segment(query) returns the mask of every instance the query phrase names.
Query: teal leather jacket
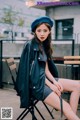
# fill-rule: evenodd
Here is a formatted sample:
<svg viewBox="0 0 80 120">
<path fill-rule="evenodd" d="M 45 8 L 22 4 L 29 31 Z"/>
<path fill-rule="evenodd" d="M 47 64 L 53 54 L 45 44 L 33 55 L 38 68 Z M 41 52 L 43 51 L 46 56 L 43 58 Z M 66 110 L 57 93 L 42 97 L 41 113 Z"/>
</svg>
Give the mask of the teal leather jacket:
<svg viewBox="0 0 80 120">
<path fill-rule="evenodd" d="M 30 103 L 30 100 L 33 95 L 34 99 L 42 100 L 43 98 L 43 94 L 45 82 L 45 68 L 46 62 L 44 58 L 43 60 L 39 51 L 39 45 L 36 41 L 35 39 L 31 39 L 33 40 L 31 41 L 26 44 L 24 49 L 23 50 L 20 60 L 18 71 L 16 82 L 18 90 L 18 91 L 20 98 L 20 104 L 21 102 L 20 106 L 21 108 L 25 108 L 29 107 Z M 47 61 L 48 63 L 49 69 L 51 73 L 53 76 L 58 78 L 58 72 L 53 60 L 52 59 L 48 59 Z M 33 61 L 35 61 L 34 64 L 33 66 Z"/>
</svg>

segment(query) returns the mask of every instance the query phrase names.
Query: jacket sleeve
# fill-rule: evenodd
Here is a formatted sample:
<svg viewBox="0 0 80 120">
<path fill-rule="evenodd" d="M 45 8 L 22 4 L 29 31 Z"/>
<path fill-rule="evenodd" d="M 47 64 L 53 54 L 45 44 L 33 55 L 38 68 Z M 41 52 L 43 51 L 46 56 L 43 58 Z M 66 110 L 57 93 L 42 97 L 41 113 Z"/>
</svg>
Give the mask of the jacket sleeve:
<svg viewBox="0 0 80 120">
<path fill-rule="evenodd" d="M 27 44 L 24 49 L 21 56 L 19 64 L 17 77 L 16 80 L 16 84 L 18 89 L 18 93 L 20 97 L 21 103 L 21 107 L 23 108 L 28 106 L 29 100 L 29 46 L 30 48 L 29 44 Z"/>
</svg>

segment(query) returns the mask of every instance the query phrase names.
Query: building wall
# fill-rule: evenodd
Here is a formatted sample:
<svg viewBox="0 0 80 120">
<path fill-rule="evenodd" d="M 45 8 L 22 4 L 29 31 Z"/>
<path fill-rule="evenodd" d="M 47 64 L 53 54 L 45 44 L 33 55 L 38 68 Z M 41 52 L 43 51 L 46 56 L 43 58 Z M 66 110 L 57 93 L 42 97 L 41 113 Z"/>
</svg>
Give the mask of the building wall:
<svg viewBox="0 0 80 120">
<path fill-rule="evenodd" d="M 73 31 L 74 37 L 75 41 L 76 39 L 76 43 L 79 42 L 80 44 L 80 6 L 59 6 L 57 7 L 51 7 L 46 9 L 46 15 L 47 15 L 54 19 L 54 20 L 67 19 L 73 18 L 74 20 L 74 27 L 73 25 L 74 29 Z M 53 33 L 55 35 L 55 24 L 54 22 Z M 55 38 L 55 36 L 53 37 Z"/>
<path fill-rule="evenodd" d="M 17 32 L 18 34 L 19 39 L 21 37 L 20 33 L 23 32 L 24 32 L 26 38 L 27 37 L 31 34 L 31 27 L 30 27 L 33 20 L 38 17 L 46 15 L 45 14 L 45 10 L 42 10 L 34 8 L 30 8 L 26 6 L 26 1 L 24 0 L 25 1 L 17 0 L 0 0 L 0 32 L 2 35 L 2 31 L 5 30 L 9 30 L 10 29 L 11 30 L 12 28 L 13 32 Z M 8 24 L 5 24 L 1 22 L 2 17 L 4 17 L 4 13 L 3 9 L 10 9 L 10 6 L 15 14 L 16 12 L 16 15 L 15 15 L 17 19 L 19 19 L 19 17 L 23 19 L 24 19 L 24 25 L 20 27 L 19 25 L 18 27 L 18 21 L 19 20 L 15 20 L 13 24 L 15 25 L 12 26 Z"/>
</svg>

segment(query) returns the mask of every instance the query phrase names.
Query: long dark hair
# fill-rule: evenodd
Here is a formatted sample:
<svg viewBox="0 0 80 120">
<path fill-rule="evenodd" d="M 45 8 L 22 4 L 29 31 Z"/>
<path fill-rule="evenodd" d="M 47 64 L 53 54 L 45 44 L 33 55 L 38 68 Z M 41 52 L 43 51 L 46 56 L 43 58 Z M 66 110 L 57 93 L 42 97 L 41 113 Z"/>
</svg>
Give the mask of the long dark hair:
<svg viewBox="0 0 80 120">
<path fill-rule="evenodd" d="M 51 32 L 50 33 L 45 41 L 43 41 L 44 50 L 45 50 L 47 56 L 49 59 L 52 55 L 53 49 L 52 51 L 51 40 L 52 40 L 51 37 Z M 42 44 L 41 42 L 37 37 L 35 33 L 37 27 L 38 27 L 42 24 L 43 24 L 42 22 L 41 24 L 39 24 L 35 27 L 34 31 L 34 35 L 36 38 L 36 39 L 39 44 L 39 49 L 41 53 L 43 53 Z M 43 23 L 48 27 L 49 31 L 51 31 L 51 29 L 50 25 L 46 23 Z"/>
</svg>

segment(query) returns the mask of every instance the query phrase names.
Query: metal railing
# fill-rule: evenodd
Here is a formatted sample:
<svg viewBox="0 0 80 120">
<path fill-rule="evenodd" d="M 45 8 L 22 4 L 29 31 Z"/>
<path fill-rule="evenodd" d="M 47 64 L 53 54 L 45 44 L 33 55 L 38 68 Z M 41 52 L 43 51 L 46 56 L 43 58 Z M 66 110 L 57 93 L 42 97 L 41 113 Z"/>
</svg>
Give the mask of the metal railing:
<svg viewBox="0 0 80 120">
<path fill-rule="evenodd" d="M 3 60 L 11 56 L 6 55 L 6 57 L 3 56 L 4 51 L 3 47 L 4 49 L 4 45 L 2 44 L 7 43 L 9 42 L 13 44 L 14 43 L 19 42 L 23 42 L 23 43 L 27 41 L 25 40 L 17 40 L 19 41 L 12 40 L 14 41 L 8 40 L 0 40 L 0 88 L 3 88 L 4 84 L 3 79 L 4 74 L 3 76 Z M 16 57 L 12 56 L 13 57 L 16 59 L 20 59 L 20 57 Z M 8 48 L 7 47 L 7 49 L 8 49 Z"/>
<path fill-rule="evenodd" d="M 3 43 L 7 43 L 10 42 L 12 44 L 17 42 L 17 43 L 21 43 L 22 42 L 24 45 L 26 41 L 28 41 L 28 40 L 17 40 L 17 41 L 13 40 L 12 42 L 11 40 L 2 40 L 2 41 L 0 41 L 0 87 L 4 86 L 2 84 L 3 84 L 3 81 L 2 81 L 2 59 L 8 58 L 11 57 L 11 56 L 8 56 L 8 54 L 6 54 L 6 56 L 3 55 L 4 52 L 4 49 L 6 49 L 4 46 Z M 70 47 L 70 55 L 73 55 L 74 56 L 74 52 L 75 52 L 75 40 L 74 39 L 72 39 L 68 41 L 68 40 L 59 40 L 59 41 L 56 41 L 56 40 L 52 41 L 53 42 L 53 44 L 56 44 L 56 42 L 58 43 L 58 46 L 60 44 L 59 42 L 63 41 L 64 43 L 63 44 L 65 44 L 66 43 L 67 44 L 67 42 L 70 42 L 68 44 L 70 44 L 71 47 Z M 12 57 L 14 57 L 14 59 L 18 59 L 19 60 L 20 59 L 20 56 L 17 55 L 14 56 L 13 55 L 12 53 L 13 51 L 11 52 L 12 48 L 9 44 L 10 48 L 6 48 L 9 49 L 9 51 L 11 52 Z M 57 59 L 57 60 L 55 59 L 55 63 L 58 63 L 57 61 L 59 61 L 59 64 L 61 64 L 60 62 L 61 62 L 62 59 L 60 60 L 60 59 Z M 23 50 L 21 49 L 21 46 L 19 47 L 20 48 L 19 50 Z M 14 50 L 16 49 L 13 47 Z M 3 49 L 3 48 L 5 48 Z M 54 48 L 55 49 L 55 48 Z M 66 49 L 65 50 L 66 50 Z M 3 50 L 3 51 L 2 50 Z M 5 50 L 6 51 L 6 50 Z M 60 56 L 61 57 L 61 56 Z M 63 64 L 63 63 L 62 63 Z M 4 66 L 4 65 L 3 65 Z M 4 75 L 3 76 L 4 76 Z M 4 78 L 4 77 L 3 78 Z"/>
</svg>

